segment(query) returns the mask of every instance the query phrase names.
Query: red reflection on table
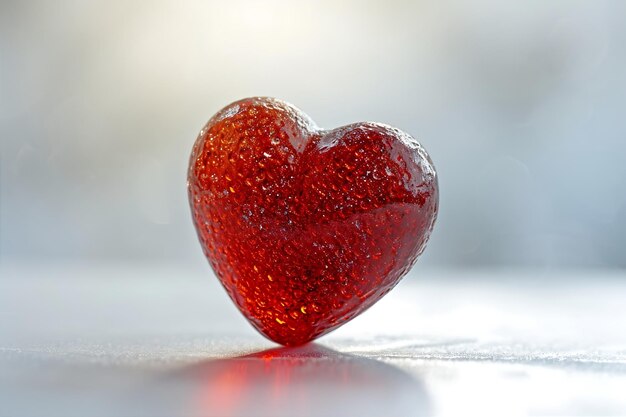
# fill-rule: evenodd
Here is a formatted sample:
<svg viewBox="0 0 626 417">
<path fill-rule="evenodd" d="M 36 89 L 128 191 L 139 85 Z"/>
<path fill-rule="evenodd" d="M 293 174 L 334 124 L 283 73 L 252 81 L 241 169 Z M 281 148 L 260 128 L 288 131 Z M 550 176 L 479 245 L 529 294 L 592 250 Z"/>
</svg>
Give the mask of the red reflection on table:
<svg viewBox="0 0 626 417">
<path fill-rule="evenodd" d="M 192 408 L 202 415 L 229 416 L 243 416 L 266 415 L 278 416 L 343 414 L 348 415 L 411 415 L 418 410 L 422 416 L 429 407 L 426 395 L 421 384 L 404 372 L 378 361 L 340 353 L 314 344 L 296 348 L 278 348 L 235 358 L 203 362 L 188 369 L 185 375 L 192 376 L 196 387 Z"/>
</svg>

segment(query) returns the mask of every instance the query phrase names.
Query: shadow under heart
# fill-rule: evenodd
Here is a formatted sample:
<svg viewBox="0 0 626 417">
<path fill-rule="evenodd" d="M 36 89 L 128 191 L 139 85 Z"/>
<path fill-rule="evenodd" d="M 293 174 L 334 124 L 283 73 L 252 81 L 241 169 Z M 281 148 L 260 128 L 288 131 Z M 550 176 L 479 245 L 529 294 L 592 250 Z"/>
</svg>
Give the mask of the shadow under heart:
<svg viewBox="0 0 626 417">
<path fill-rule="evenodd" d="M 341 353 L 312 343 L 298 348 L 276 348 L 238 357 L 203 361 L 186 367 L 167 376 L 180 383 L 182 379 L 188 388 L 189 400 L 184 406 L 183 414 L 210 416 L 344 416 L 348 415 L 371 416 L 397 416 L 430 415 L 430 402 L 422 384 L 413 377 L 397 368 L 379 361 Z"/>
</svg>

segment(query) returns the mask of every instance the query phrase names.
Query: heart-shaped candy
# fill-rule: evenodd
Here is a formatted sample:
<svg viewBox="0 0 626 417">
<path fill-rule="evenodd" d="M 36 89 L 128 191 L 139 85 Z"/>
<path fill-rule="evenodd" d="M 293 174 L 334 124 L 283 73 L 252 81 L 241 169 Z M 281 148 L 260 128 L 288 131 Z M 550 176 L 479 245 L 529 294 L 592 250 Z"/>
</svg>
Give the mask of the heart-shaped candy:
<svg viewBox="0 0 626 417">
<path fill-rule="evenodd" d="M 300 345 L 331 331 L 367 309 L 395 286 L 408 271 L 424 249 L 434 224 L 438 209 L 438 185 L 434 166 L 422 146 L 409 135 L 397 129 L 379 123 L 358 123 L 331 130 L 321 130 L 303 113 L 287 103 L 272 98 L 249 98 L 234 103 L 219 111 L 203 128 L 192 150 L 188 175 L 188 189 L 193 219 L 204 253 L 232 300 L 256 329 L 269 338 L 284 345 Z"/>
</svg>

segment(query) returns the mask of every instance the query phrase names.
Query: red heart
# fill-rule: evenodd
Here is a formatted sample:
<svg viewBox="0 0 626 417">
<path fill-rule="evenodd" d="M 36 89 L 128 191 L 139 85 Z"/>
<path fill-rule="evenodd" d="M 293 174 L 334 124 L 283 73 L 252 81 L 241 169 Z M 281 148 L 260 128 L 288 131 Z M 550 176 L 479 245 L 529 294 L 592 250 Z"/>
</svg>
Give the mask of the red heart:
<svg viewBox="0 0 626 417">
<path fill-rule="evenodd" d="M 395 286 L 412 266 L 425 247 L 437 215 L 438 205 L 437 177 L 431 160 L 418 142 L 398 129 L 375 123 L 358 123 L 328 131 L 319 129 L 305 114 L 289 104 L 270 98 L 249 98 L 234 103 L 219 111 L 203 128 L 192 150 L 188 175 L 188 190 L 193 218 L 204 253 L 231 298 L 255 328 L 270 339 L 285 345 L 303 344 L 333 330 L 367 309 Z"/>
</svg>

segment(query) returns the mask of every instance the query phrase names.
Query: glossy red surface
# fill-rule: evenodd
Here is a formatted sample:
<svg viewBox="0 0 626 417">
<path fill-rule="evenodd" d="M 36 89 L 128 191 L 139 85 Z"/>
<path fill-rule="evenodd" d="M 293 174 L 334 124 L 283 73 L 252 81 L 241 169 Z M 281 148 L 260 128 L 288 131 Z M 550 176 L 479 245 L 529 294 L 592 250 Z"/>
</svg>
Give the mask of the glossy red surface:
<svg viewBox="0 0 626 417">
<path fill-rule="evenodd" d="M 437 215 L 438 205 L 437 177 L 433 165 L 425 151 L 411 136 L 397 129 L 377 123 L 358 123 L 328 131 L 318 128 L 307 116 L 289 104 L 271 98 L 249 98 L 234 103 L 219 111 L 203 128 L 193 147 L 188 175 L 188 190 L 194 223 L 205 255 L 233 301 L 256 329 L 269 338 L 284 345 L 300 345 L 331 331 L 365 310 L 393 288 L 412 266 L 425 247 Z"/>
</svg>

